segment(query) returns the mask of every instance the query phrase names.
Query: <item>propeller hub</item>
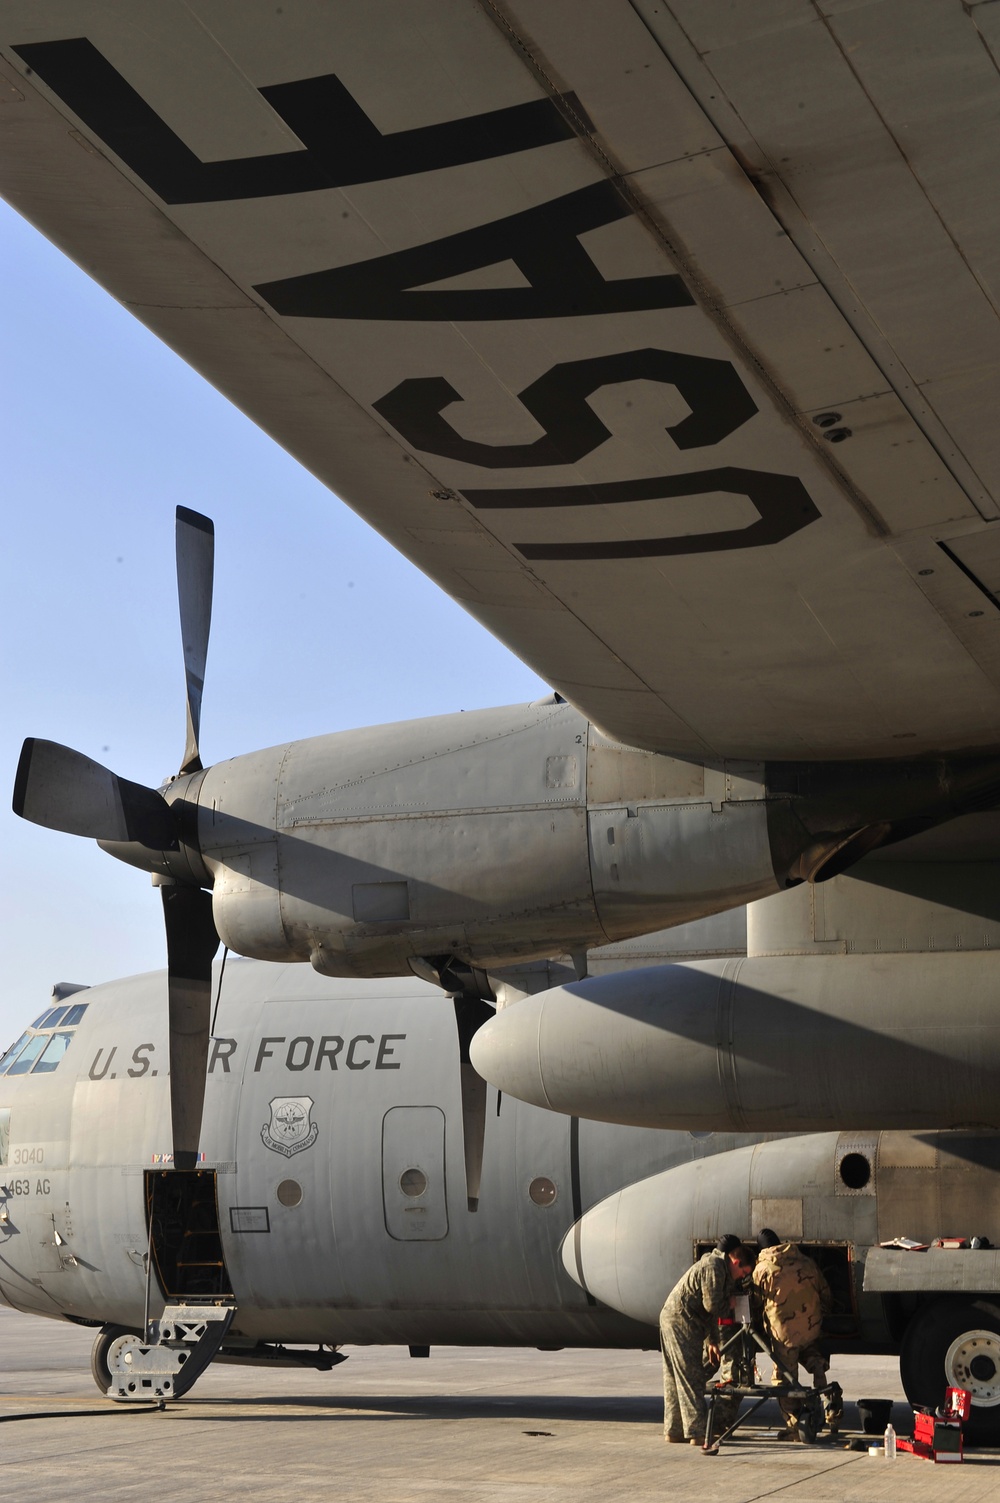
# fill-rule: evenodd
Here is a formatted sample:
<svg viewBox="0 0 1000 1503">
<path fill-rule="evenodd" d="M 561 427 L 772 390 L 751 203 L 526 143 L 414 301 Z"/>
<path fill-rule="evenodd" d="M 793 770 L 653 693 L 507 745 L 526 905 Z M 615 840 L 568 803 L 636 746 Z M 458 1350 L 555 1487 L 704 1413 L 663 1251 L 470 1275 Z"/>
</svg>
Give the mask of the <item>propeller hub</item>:
<svg viewBox="0 0 1000 1503">
<path fill-rule="evenodd" d="M 168 808 L 174 843 L 172 848 L 155 849 L 136 841 L 98 840 L 101 849 L 127 864 L 186 886 L 209 887 L 213 886 L 213 876 L 202 858 L 198 836 L 198 800 L 205 771 L 175 777 L 158 790 Z"/>
</svg>

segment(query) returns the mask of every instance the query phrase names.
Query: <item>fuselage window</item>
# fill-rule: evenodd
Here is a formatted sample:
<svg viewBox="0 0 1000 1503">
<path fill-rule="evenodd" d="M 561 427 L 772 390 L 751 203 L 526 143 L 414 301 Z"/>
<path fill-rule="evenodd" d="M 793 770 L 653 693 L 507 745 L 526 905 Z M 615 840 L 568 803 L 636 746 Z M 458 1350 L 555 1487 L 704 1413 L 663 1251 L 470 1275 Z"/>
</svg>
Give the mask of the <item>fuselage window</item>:
<svg viewBox="0 0 1000 1503">
<path fill-rule="evenodd" d="M 555 1183 L 548 1176 L 539 1176 L 532 1180 L 528 1188 L 529 1197 L 534 1204 L 540 1206 L 549 1206 L 556 1200 L 558 1191 Z"/>
</svg>

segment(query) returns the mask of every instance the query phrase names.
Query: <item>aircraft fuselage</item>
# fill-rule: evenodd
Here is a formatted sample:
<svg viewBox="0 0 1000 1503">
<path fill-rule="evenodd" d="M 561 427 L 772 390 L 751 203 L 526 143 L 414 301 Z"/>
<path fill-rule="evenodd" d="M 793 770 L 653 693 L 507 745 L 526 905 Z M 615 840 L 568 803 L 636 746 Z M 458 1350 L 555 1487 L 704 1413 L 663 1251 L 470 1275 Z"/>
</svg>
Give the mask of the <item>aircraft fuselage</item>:
<svg viewBox="0 0 1000 1503">
<path fill-rule="evenodd" d="M 566 1273 L 558 1250 L 566 1232 L 587 1207 L 630 1180 L 691 1157 L 699 1147 L 687 1134 L 646 1132 L 580 1123 L 490 1094 L 480 1210 L 467 1211 L 454 1004 L 441 991 L 415 979 L 359 984 L 321 979 L 309 968 L 228 962 L 209 1063 L 201 1168 L 214 1177 L 223 1257 L 237 1307 L 233 1338 L 293 1342 L 466 1342 L 648 1346 L 650 1331 L 589 1297 Z M 172 1174 L 165 1027 L 165 979 L 154 973 L 81 992 L 89 1007 L 56 1071 L 0 1076 L 0 1107 L 10 1111 L 0 1241 L 0 1295 L 23 1311 L 142 1328 L 145 1293 L 147 1175 Z M 163 1302 L 153 1281 L 153 1314 Z"/>
</svg>

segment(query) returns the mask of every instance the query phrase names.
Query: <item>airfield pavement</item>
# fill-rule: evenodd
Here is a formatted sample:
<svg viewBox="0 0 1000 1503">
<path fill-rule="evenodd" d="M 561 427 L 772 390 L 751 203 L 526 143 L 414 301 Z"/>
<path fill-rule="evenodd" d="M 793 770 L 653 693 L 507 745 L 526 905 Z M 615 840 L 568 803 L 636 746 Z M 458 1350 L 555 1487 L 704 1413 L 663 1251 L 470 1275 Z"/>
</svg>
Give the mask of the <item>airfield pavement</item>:
<svg viewBox="0 0 1000 1503">
<path fill-rule="evenodd" d="M 556 1352 L 438 1348 L 426 1359 L 412 1359 L 400 1348 L 349 1348 L 351 1359 L 327 1373 L 217 1365 L 202 1377 L 189 1395 L 160 1412 L 117 1406 L 100 1398 L 89 1372 L 93 1331 L 0 1308 L 0 1481 L 5 1495 L 23 1503 L 84 1498 L 207 1503 L 236 1497 L 295 1503 L 323 1500 L 404 1503 L 453 1499 L 460 1503 L 598 1503 L 620 1498 L 633 1503 L 749 1503 L 777 1496 L 785 1503 L 927 1503 L 956 1494 L 966 1503 L 1000 1499 L 1000 1452 L 973 1452 L 956 1477 L 905 1454 L 892 1462 L 828 1446 L 778 1445 L 770 1434 L 757 1432 L 710 1459 L 694 1448 L 663 1445 L 659 1357 L 656 1353 Z M 902 1431 L 909 1417 L 893 1362 L 875 1358 L 837 1358 L 834 1371 L 849 1401 L 862 1396 L 895 1398 L 894 1423 Z M 844 1422 L 857 1426 L 855 1404 L 848 1402 Z"/>
</svg>

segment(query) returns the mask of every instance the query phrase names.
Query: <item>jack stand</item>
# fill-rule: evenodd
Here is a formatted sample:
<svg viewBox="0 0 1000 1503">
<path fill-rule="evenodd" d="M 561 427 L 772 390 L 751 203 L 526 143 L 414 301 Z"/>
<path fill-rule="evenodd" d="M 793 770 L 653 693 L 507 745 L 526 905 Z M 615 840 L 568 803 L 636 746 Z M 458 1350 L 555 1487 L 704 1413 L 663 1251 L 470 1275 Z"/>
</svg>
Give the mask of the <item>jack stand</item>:
<svg viewBox="0 0 1000 1503">
<path fill-rule="evenodd" d="M 778 1363 L 763 1337 L 744 1318 L 739 1328 L 722 1346 L 721 1354 L 730 1353 L 734 1368 L 743 1381 L 708 1387 L 705 1396 L 708 1406 L 708 1415 L 703 1454 L 718 1455 L 720 1445 L 772 1398 L 791 1398 L 801 1403 L 798 1419 L 798 1438 L 805 1444 L 813 1445 L 824 1422 L 823 1397 L 840 1388 L 836 1383 L 819 1388 L 804 1388 L 797 1382 L 797 1376 Z M 740 1398 L 749 1397 L 756 1400 L 745 1415 L 741 1415 L 717 1436 L 713 1436 L 716 1405 L 729 1397 Z M 756 1382 L 755 1356 L 758 1349 L 773 1362 L 782 1379 L 780 1383 L 764 1385 Z"/>
</svg>

